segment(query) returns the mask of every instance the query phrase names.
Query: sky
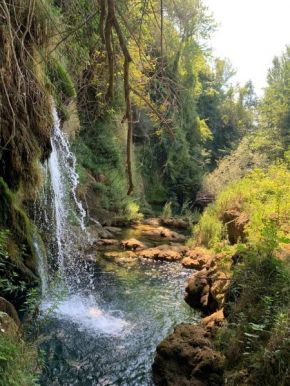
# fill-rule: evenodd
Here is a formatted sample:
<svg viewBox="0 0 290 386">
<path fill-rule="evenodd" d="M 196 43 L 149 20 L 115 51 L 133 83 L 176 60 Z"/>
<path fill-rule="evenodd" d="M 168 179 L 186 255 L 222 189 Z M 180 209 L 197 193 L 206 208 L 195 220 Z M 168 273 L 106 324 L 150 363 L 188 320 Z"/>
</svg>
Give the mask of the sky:
<svg viewBox="0 0 290 386">
<path fill-rule="evenodd" d="M 263 93 L 262 89 L 268 84 L 266 82 L 267 70 L 271 67 L 274 56 L 279 56 L 284 50 L 286 45 L 290 43 L 290 0 L 204 0 L 203 2 L 214 15 L 215 20 L 220 24 L 219 30 L 214 33 L 211 44 L 214 49 L 214 55 L 223 58 L 228 58 L 238 72 L 234 79 L 242 84 L 251 79 L 259 96 Z"/>
</svg>

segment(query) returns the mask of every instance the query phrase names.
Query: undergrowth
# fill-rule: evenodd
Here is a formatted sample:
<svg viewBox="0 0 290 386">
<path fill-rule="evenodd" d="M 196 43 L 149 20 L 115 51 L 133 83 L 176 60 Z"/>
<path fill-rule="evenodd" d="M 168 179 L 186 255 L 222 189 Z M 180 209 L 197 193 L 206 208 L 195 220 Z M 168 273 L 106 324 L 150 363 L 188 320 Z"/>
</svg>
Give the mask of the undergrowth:
<svg viewBox="0 0 290 386">
<path fill-rule="evenodd" d="M 290 315 L 289 311 L 290 303 L 290 269 L 289 265 L 277 257 L 281 244 L 290 242 L 290 240 L 279 237 L 279 231 L 277 225 L 273 222 L 260 230 L 262 234 L 261 242 L 256 248 L 239 246 L 240 261 L 234 268 L 231 284 L 226 293 L 226 303 L 225 314 L 228 322 L 220 329 L 216 338 L 220 349 L 226 355 L 226 375 L 231 381 L 230 385 L 237 385 L 242 384 L 271 386 L 278 385 L 287 386 L 290 381 L 290 368 L 289 364 L 290 354 Z"/>
<path fill-rule="evenodd" d="M 278 237 L 289 236 L 290 232 L 289 222 L 290 220 L 290 173 L 288 160 L 286 154 L 286 159 L 277 161 L 265 171 L 258 169 L 254 170 L 241 180 L 235 182 L 230 185 L 218 195 L 216 201 L 207 208 L 202 215 L 199 223 L 193 227 L 194 240 L 197 244 L 212 248 L 217 246 L 222 239 L 227 239 L 227 235 L 224 231 L 223 214 L 229 210 L 236 210 L 238 213 L 246 215 L 249 219 L 245 229 L 248 241 L 253 245 L 257 245 L 261 240 L 262 236 L 261 231 L 264 225 L 274 220 L 278 228 Z"/>
<path fill-rule="evenodd" d="M 20 337 L 16 338 L 9 337 L 0 331 L 0 386 L 32 386 L 37 385 L 37 376 L 34 374 L 37 368 L 37 352 L 36 348 L 33 344 L 24 342 Z"/>
</svg>

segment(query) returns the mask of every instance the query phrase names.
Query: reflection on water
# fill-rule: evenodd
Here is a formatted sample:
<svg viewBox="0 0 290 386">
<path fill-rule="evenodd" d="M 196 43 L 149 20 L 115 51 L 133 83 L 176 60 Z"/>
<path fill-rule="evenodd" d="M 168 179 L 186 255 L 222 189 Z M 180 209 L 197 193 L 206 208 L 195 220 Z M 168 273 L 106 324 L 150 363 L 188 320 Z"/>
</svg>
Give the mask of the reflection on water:
<svg viewBox="0 0 290 386">
<path fill-rule="evenodd" d="M 151 385 L 151 366 L 153 361 L 156 345 L 173 330 L 174 325 L 183 321 L 196 322 L 196 317 L 193 310 L 188 307 L 182 299 L 182 294 L 186 279 L 191 273 L 179 264 L 158 262 L 143 260 L 136 260 L 136 265 L 129 267 L 98 257 L 98 262 L 90 262 L 93 273 L 94 285 L 89 289 L 80 287 L 77 293 L 69 294 L 61 303 L 58 310 L 43 331 L 44 341 L 41 346 L 44 351 L 46 365 L 40 383 L 41 385 L 90 386 L 121 385 L 136 386 Z"/>
</svg>

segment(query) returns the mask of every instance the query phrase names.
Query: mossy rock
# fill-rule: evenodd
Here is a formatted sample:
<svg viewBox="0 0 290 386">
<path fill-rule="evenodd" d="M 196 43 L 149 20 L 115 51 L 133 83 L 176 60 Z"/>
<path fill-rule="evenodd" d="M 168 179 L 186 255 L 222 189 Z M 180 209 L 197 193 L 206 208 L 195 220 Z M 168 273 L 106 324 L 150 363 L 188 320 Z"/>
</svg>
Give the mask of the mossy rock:
<svg viewBox="0 0 290 386">
<path fill-rule="evenodd" d="M 6 313 L 9 317 L 13 319 L 17 326 L 20 327 L 21 323 L 16 310 L 14 306 L 10 302 L 5 299 L 1 297 L 0 298 L 0 312 L 2 312 Z"/>
</svg>

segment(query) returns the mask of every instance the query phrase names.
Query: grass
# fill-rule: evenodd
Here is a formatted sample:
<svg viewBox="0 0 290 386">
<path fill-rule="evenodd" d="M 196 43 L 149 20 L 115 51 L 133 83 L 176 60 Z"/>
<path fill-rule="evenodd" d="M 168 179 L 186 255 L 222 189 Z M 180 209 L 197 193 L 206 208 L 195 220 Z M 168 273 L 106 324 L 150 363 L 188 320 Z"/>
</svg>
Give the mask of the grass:
<svg viewBox="0 0 290 386">
<path fill-rule="evenodd" d="M 249 221 L 246 227 L 246 232 L 248 240 L 252 245 L 257 245 L 262 239 L 262 230 L 265 224 L 269 224 L 273 220 L 279 228 L 278 237 L 288 237 L 290 233 L 289 223 L 290 219 L 290 171 L 287 161 L 283 161 L 279 160 L 269 167 L 266 172 L 258 168 L 239 181 L 233 183 L 218 195 L 216 201 L 207 208 L 201 217 L 199 224 L 193 227 L 193 232 L 196 244 L 211 248 L 216 247 L 222 239 L 227 238 L 226 234 L 223 230 L 222 216 L 225 211 L 233 209 L 249 217 Z"/>
<path fill-rule="evenodd" d="M 37 367 L 37 352 L 36 347 L 32 344 L 24 342 L 21 338 L 15 337 L 14 338 L 7 336 L 2 332 L 0 332 L 0 386 L 32 386 L 37 385 L 37 377 L 35 374 Z"/>
</svg>

